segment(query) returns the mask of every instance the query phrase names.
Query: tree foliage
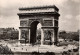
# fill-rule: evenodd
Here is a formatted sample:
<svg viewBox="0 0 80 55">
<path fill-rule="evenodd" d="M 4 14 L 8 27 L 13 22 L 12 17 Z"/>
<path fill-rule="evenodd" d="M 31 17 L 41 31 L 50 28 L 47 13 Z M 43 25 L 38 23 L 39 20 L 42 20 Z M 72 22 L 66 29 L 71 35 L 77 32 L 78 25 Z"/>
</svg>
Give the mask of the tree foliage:
<svg viewBox="0 0 80 55">
<path fill-rule="evenodd" d="M 63 40 L 68 39 L 78 41 L 79 41 L 79 32 L 68 32 L 68 33 L 65 31 L 61 31 L 63 32 L 59 32 L 59 37 L 65 39 Z"/>
</svg>

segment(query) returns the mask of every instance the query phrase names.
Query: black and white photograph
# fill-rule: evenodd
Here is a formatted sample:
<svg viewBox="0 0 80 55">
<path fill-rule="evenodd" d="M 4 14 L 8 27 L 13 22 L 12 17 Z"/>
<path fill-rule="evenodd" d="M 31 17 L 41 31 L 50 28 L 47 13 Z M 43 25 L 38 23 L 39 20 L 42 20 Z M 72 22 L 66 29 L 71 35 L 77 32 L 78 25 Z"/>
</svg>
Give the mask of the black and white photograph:
<svg viewBox="0 0 80 55">
<path fill-rule="evenodd" d="M 79 24 L 80 20 L 80 0 L 0 0 L 0 55 L 79 55 L 79 41 L 80 23 Z"/>
</svg>

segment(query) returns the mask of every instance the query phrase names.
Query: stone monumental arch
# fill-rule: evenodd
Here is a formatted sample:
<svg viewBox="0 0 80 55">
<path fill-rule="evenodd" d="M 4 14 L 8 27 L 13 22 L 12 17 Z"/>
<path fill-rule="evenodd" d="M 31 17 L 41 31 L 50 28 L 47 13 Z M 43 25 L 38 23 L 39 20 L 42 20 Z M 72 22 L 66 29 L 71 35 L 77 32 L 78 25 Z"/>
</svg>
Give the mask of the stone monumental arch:
<svg viewBox="0 0 80 55">
<path fill-rule="evenodd" d="M 27 45 L 27 43 L 32 44 L 36 43 L 36 33 L 37 25 L 39 22 L 42 26 L 41 27 L 41 45 L 46 45 L 46 41 L 47 43 L 51 43 L 51 45 L 56 45 L 58 41 L 58 30 L 59 26 L 58 28 L 58 22 L 60 14 L 58 13 L 59 9 L 54 5 L 49 5 L 51 6 L 45 6 L 31 7 L 23 8 L 19 8 L 20 13 L 18 13 L 18 14 L 20 21 L 20 25 L 19 30 L 20 28 L 19 35 L 19 39 L 20 43 L 25 43 L 25 41 Z M 48 38 L 50 39 L 47 39 Z"/>
</svg>

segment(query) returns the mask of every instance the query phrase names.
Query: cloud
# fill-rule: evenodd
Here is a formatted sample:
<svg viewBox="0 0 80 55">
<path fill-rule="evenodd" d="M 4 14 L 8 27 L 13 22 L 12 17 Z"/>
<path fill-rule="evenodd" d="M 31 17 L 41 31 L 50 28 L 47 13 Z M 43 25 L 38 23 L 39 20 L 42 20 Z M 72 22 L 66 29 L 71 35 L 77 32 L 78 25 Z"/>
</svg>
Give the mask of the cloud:
<svg viewBox="0 0 80 55">
<path fill-rule="evenodd" d="M 80 21 L 80 14 L 76 16 L 76 18 L 79 22 Z"/>
<path fill-rule="evenodd" d="M 57 4 L 60 5 L 67 1 L 68 0 L 49 0 L 51 1 L 47 0 L 7 0 L 3 1 L 5 0 L 0 0 L 1 5 L 0 6 L 6 7 L 15 6 L 15 5 L 18 6 L 22 6 L 20 5 L 25 6 L 34 6 L 47 5 Z"/>
<path fill-rule="evenodd" d="M 66 17 L 64 18 L 68 19 L 72 19 L 73 17 L 73 16 L 69 14 L 64 16 Z"/>
<path fill-rule="evenodd" d="M 78 21 L 78 26 L 79 24 L 78 28 L 80 29 L 80 14 L 76 16 L 76 20 Z"/>
<path fill-rule="evenodd" d="M 80 0 L 70 0 L 77 3 L 80 3 Z"/>
<path fill-rule="evenodd" d="M 0 27 L 14 27 L 18 28 L 19 26 L 19 17 L 17 15 L 19 6 L 20 7 L 27 7 L 36 6 L 51 5 L 55 4 L 59 9 L 59 12 L 61 16 L 60 15 L 59 24 L 60 30 L 68 30 L 73 31 L 78 29 L 78 25 L 77 24 L 79 23 L 78 19 L 80 16 L 79 10 L 80 8 L 79 9 L 80 3 L 79 5 L 79 0 L 0 0 Z"/>
</svg>

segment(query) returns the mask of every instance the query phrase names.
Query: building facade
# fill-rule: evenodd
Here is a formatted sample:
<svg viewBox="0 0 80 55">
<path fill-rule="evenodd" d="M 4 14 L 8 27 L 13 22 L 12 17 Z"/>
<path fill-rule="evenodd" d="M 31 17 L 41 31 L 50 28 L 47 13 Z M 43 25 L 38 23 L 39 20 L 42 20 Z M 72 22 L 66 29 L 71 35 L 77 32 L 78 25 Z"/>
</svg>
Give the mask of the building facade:
<svg viewBox="0 0 80 55">
<path fill-rule="evenodd" d="M 39 22 L 42 26 L 41 27 L 41 45 L 43 45 L 47 43 L 45 42 L 49 42 L 49 45 L 54 45 L 52 44 L 56 45 L 58 41 L 57 38 L 58 40 L 58 30 L 59 26 L 58 28 L 58 22 L 60 14 L 58 13 L 59 9 L 54 5 L 50 5 L 52 6 L 46 6 L 32 7 L 23 8 L 19 8 L 20 13 L 18 13 L 19 18 L 20 22 L 20 26 L 19 29 L 20 29 L 19 33 L 19 37 L 20 43 L 24 43 L 27 42 L 25 43 L 35 44 L 36 42 L 36 33 L 37 25 Z"/>
</svg>

